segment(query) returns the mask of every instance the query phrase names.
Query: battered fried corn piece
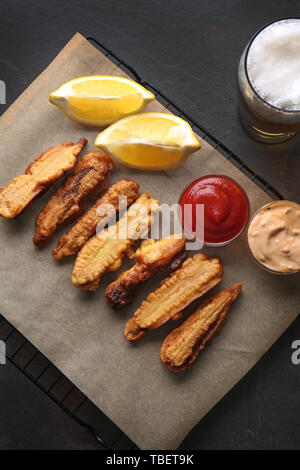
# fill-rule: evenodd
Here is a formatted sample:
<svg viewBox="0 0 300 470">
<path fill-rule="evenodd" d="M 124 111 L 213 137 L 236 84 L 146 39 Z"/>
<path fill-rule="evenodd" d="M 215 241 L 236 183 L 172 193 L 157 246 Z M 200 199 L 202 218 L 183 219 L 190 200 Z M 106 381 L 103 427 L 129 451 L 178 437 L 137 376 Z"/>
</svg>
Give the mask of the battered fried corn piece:
<svg viewBox="0 0 300 470">
<path fill-rule="evenodd" d="M 130 269 L 121 274 L 118 279 L 110 284 L 106 290 L 105 296 L 109 304 L 114 308 L 119 309 L 131 302 L 138 287 L 161 269 L 169 265 L 176 255 L 177 255 L 184 249 L 185 243 L 185 238 L 183 234 L 178 234 L 156 241 L 151 239 L 143 241 L 140 247 L 135 254 L 137 263 Z"/>
<path fill-rule="evenodd" d="M 136 182 L 126 179 L 121 179 L 110 188 L 95 204 L 88 212 L 86 212 L 70 230 L 69 232 L 61 237 L 56 248 L 52 252 L 53 257 L 58 260 L 76 253 L 80 250 L 89 238 L 95 233 L 97 228 L 103 222 L 107 223 L 112 216 L 120 210 L 120 197 L 126 196 L 126 203 L 128 208 L 138 197 L 139 186 Z M 114 211 L 110 215 L 109 211 L 101 213 L 98 208 L 103 207 L 109 204 Z"/>
<path fill-rule="evenodd" d="M 83 156 L 76 166 L 73 172 L 67 178 L 63 184 L 53 195 L 37 217 L 35 233 L 33 241 L 36 246 L 42 246 L 52 239 L 59 227 L 71 221 L 85 210 L 89 203 L 90 199 L 95 199 L 99 197 L 100 193 L 107 189 L 109 178 L 109 173 L 113 168 L 113 163 L 110 157 L 104 153 L 99 151 L 93 151 Z"/>
<path fill-rule="evenodd" d="M 65 142 L 51 147 L 44 152 L 27 167 L 24 174 L 17 176 L 9 185 L 0 188 L 0 216 L 7 218 L 13 218 L 20 214 L 29 204 L 35 197 L 49 187 L 54 181 L 58 179 L 66 172 L 73 168 L 76 162 L 76 159 L 87 142 L 86 138 L 81 138 L 77 144 L 70 142 Z"/>
<path fill-rule="evenodd" d="M 193 301 L 206 293 L 221 281 L 222 277 L 222 266 L 219 259 L 215 258 L 209 258 L 200 252 L 192 258 L 187 259 L 183 264 L 181 268 L 176 271 L 169 277 L 162 282 L 158 289 L 148 295 L 136 312 L 125 328 L 125 337 L 131 341 L 135 341 L 144 335 L 147 330 L 155 329 L 159 327 L 179 313 Z"/>
<path fill-rule="evenodd" d="M 162 362 L 166 364 L 169 369 L 175 372 L 179 372 L 188 369 L 197 358 L 199 354 L 222 326 L 228 314 L 231 304 L 239 295 L 243 285 L 236 283 L 203 302 L 193 314 L 177 328 L 169 334 L 163 343 L 160 354 Z"/>
<path fill-rule="evenodd" d="M 157 200 L 151 198 L 150 193 L 146 193 L 140 196 L 117 223 L 104 230 L 90 239 L 78 254 L 75 264 L 72 276 L 72 281 L 75 286 L 81 289 L 93 291 L 97 289 L 100 283 L 101 277 L 106 271 L 116 271 L 121 265 L 125 253 L 129 253 L 137 240 L 142 238 L 146 235 L 154 221 L 155 214 L 159 211 L 159 205 Z"/>
</svg>

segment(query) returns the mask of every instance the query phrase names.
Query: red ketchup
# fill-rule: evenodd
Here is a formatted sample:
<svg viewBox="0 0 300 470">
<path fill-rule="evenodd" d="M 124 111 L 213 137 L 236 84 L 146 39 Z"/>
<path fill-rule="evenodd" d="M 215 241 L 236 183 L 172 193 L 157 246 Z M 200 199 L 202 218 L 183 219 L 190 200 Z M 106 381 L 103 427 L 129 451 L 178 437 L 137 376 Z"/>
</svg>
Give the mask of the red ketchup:
<svg viewBox="0 0 300 470">
<path fill-rule="evenodd" d="M 182 220 L 185 230 L 191 233 L 195 233 L 195 237 L 199 240 L 200 228 L 196 226 L 196 204 L 204 204 L 204 242 L 208 244 L 226 244 L 242 232 L 247 223 L 249 214 L 249 204 L 248 199 L 244 191 L 235 181 L 228 177 L 220 175 L 207 175 L 194 181 L 185 189 L 180 198 L 180 203 L 182 211 Z M 188 211 L 183 209 L 185 204 L 191 204 L 192 210 Z"/>
</svg>

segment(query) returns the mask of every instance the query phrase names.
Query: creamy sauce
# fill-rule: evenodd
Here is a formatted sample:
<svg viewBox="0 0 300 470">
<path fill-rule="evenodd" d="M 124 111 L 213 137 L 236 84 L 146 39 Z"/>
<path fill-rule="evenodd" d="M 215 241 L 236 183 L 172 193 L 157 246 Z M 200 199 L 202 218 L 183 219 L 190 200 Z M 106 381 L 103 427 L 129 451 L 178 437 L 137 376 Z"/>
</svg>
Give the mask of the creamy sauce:
<svg viewBox="0 0 300 470">
<path fill-rule="evenodd" d="M 300 271 L 300 205 L 287 201 L 281 201 L 270 204 L 263 208 L 255 215 L 250 224 L 248 231 L 248 242 L 250 250 L 254 257 L 260 263 L 267 268 L 280 273 L 286 273 Z"/>
</svg>

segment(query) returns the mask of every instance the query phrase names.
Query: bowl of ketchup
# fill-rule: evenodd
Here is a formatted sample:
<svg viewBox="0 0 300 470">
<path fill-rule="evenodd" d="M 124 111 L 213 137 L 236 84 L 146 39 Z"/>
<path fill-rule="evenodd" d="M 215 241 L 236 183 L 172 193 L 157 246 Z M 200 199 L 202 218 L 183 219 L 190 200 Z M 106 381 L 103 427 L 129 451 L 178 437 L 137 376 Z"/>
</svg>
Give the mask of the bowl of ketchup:
<svg viewBox="0 0 300 470">
<path fill-rule="evenodd" d="M 245 192 L 238 183 L 229 177 L 222 175 L 216 175 L 212 174 L 201 177 L 190 183 L 180 196 L 179 203 L 181 207 L 181 218 L 183 226 L 186 232 L 192 234 L 199 241 L 203 241 L 206 246 L 222 246 L 228 244 L 240 235 L 247 225 L 249 218 L 249 201 Z M 199 226 L 199 219 L 197 219 L 197 205 L 203 204 L 204 210 L 203 228 Z"/>
</svg>

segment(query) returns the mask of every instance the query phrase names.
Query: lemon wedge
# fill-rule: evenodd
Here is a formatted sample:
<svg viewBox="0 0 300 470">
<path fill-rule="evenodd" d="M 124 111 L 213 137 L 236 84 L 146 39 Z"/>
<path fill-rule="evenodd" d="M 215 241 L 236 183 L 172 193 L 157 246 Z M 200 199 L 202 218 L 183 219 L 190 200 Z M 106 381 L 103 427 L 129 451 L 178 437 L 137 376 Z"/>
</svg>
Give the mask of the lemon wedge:
<svg viewBox="0 0 300 470">
<path fill-rule="evenodd" d="M 172 114 L 158 113 L 144 113 L 124 118 L 113 124 L 98 135 L 95 141 L 95 146 L 103 150 L 109 154 L 117 161 L 123 165 L 128 167 L 145 170 L 167 170 L 176 168 L 185 162 L 188 156 L 200 148 L 200 144 L 195 136 L 191 127 L 186 121 Z"/>
<path fill-rule="evenodd" d="M 149 91 L 137 83 L 129 79 L 115 76 L 90 76 L 75 79 L 66 83 L 50 94 L 49 98 L 50 102 L 62 110 L 66 116 L 75 121 L 86 125 L 90 125 L 102 127 L 110 124 L 126 116 L 140 112 L 146 104 L 154 100 L 155 96 Z"/>
</svg>

